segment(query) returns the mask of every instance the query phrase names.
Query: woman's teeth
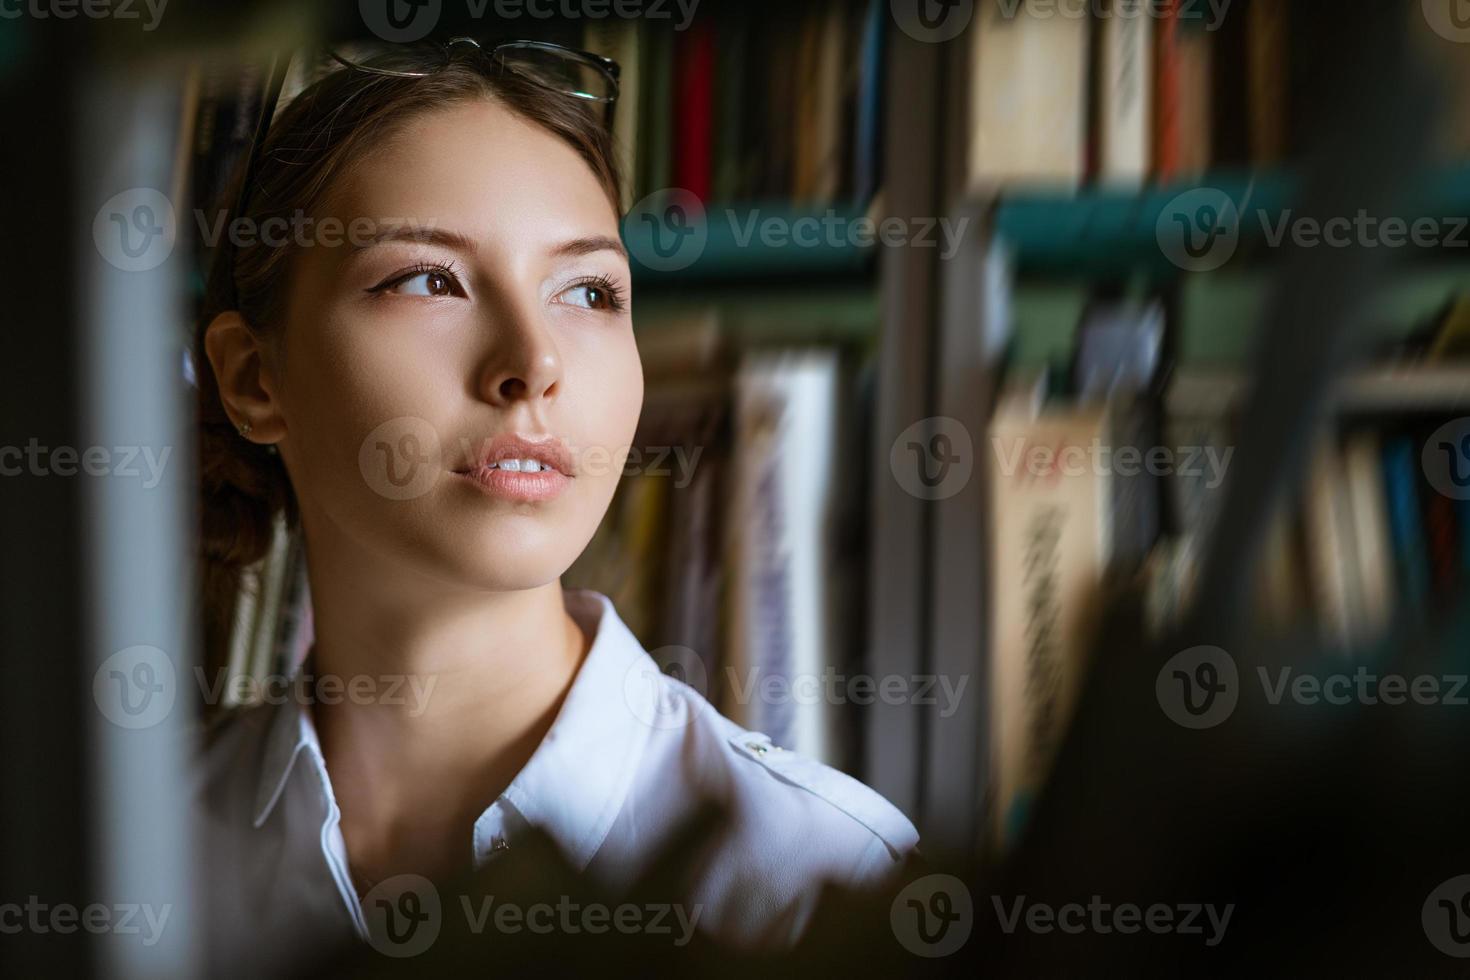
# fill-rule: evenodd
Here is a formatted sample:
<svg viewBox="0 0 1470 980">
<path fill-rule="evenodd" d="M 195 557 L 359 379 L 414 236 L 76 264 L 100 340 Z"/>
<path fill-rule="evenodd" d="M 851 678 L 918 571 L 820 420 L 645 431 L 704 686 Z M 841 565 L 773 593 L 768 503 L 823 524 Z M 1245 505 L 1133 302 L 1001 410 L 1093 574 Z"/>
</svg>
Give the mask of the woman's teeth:
<svg viewBox="0 0 1470 980">
<path fill-rule="evenodd" d="M 538 472 L 551 467 L 545 466 L 538 461 L 530 459 L 505 459 L 489 465 L 489 468 L 515 472 Z"/>
</svg>

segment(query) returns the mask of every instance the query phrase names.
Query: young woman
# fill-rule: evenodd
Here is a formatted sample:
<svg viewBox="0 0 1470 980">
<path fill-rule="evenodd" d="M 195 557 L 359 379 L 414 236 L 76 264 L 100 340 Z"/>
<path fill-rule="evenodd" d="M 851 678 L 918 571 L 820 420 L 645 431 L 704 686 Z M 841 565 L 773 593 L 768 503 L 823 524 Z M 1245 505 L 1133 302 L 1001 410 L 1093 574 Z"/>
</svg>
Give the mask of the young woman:
<svg viewBox="0 0 1470 980">
<path fill-rule="evenodd" d="M 660 672 L 603 595 L 562 589 L 559 578 L 588 543 L 609 505 L 640 414 L 643 380 L 632 324 L 629 263 L 619 237 L 618 175 L 604 113 L 616 85 L 608 64 L 554 48 L 495 49 L 459 42 L 338 67 L 292 100 L 274 120 L 242 199 L 249 226 L 262 231 L 219 262 L 197 339 L 207 589 L 215 636 L 240 568 L 262 556 L 273 518 L 283 510 L 302 530 L 316 634 L 297 692 L 217 725 L 205 756 L 203 793 L 214 922 L 236 933 L 230 956 L 288 955 L 292 939 L 374 938 L 396 894 L 469 872 L 540 827 L 575 867 L 612 886 L 631 880 L 705 797 L 725 802 L 732 822 L 682 900 L 698 912 L 697 929 L 740 946 L 777 947 L 797 938 L 821 883 L 877 884 L 917 842 L 911 823 L 869 788 L 725 720 L 697 692 Z M 563 59 L 573 72 L 540 71 L 535 59 Z"/>
</svg>

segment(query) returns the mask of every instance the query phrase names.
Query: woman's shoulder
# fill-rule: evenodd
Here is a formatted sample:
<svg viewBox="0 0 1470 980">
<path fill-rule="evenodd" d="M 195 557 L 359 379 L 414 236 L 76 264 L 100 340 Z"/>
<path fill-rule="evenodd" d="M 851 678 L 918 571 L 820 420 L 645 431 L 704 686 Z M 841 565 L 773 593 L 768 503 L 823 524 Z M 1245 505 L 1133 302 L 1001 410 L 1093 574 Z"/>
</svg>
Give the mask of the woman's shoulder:
<svg viewBox="0 0 1470 980">
<path fill-rule="evenodd" d="M 918 843 L 918 833 L 905 815 L 880 794 L 847 773 L 773 742 L 767 734 L 747 729 L 720 713 L 700 692 L 680 680 L 660 674 L 659 721 L 651 737 L 645 768 L 666 792 L 682 792 L 696 799 L 714 799 L 728 808 L 734 834 L 756 853 L 769 855 L 772 861 L 810 873 L 814 864 L 828 878 L 856 885 L 877 879 L 896 866 Z"/>
<path fill-rule="evenodd" d="M 692 898 L 705 913 L 707 927 L 721 939 L 746 948 L 780 948 L 796 940 L 809 921 L 824 883 L 855 889 L 883 887 L 918 843 L 918 834 L 904 814 L 873 789 L 833 767 L 774 743 L 768 735 L 744 728 L 715 709 L 697 689 L 660 673 L 653 691 L 656 708 L 628 800 L 606 841 L 602 854 L 649 857 L 649 849 L 676 836 L 681 822 L 691 817 L 705 801 L 716 803 L 725 818 L 709 845 Z"/>
</svg>

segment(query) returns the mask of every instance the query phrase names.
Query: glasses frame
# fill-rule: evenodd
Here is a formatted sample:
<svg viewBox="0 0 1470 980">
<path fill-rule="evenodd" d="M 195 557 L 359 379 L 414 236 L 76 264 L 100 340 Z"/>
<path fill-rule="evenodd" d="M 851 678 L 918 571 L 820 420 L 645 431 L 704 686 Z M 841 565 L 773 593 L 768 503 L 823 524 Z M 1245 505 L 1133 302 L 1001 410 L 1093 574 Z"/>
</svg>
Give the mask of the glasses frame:
<svg viewBox="0 0 1470 980">
<path fill-rule="evenodd" d="M 620 93 L 620 66 L 611 58 L 552 42 L 523 39 L 498 42 L 487 48 L 479 41 L 469 36 L 457 36 L 435 42 L 444 52 L 443 63 L 422 71 L 406 71 L 375 68 L 349 60 L 333 47 L 326 48 L 326 55 L 345 68 L 369 74 L 403 78 L 426 78 L 443 70 L 453 63 L 456 48 L 471 48 L 471 54 L 483 56 L 492 64 L 503 64 L 502 52 L 513 50 L 535 50 L 552 52 L 583 63 L 602 74 L 609 82 L 613 94 L 606 98 L 545 86 L 550 90 L 572 97 L 605 105 L 605 124 L 611 132 L 614 116 L 614 108 Z M 248 152 L 242 184 L 237 195 L 231 219 L 243 216 L 252 196 L 252 188 L 259 169 L 261 153 L 295 52 L 272 58 L 257 122 Z M 226 309 L 239 309 L 239 298 L 233 271 L 236 250 L 230 236 L 226 236 L 221 252 L 216 254 L 215 263 L 224 263 L 221 270 L 227 277 Z"/>
</svg>

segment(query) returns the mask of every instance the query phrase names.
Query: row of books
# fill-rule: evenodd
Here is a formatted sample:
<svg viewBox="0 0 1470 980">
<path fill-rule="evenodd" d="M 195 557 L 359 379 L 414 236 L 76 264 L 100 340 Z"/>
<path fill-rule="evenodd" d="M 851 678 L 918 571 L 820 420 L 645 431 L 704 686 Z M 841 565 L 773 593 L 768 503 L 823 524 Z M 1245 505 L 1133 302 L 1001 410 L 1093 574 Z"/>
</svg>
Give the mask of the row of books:
<svg viewBox="0 0 1470 980">
<path fill-rule="evenodd" d="M 649 383 L 631 458 L 609 512 L 590 545 L 563 578 L 564 587 L 596 589 L 610 596 L 624 619 L 665 671 L 690 683 L 728 716 L 785 746 L 843 768 L 855 763 L 857 714 L 843 690 L 861 657 L 857 627 L 845 613 L 861 593 L 861 504 L 860 427 L 850 423 L 865 412 L 856 361 L 838 346 L 744 350 L 723 332 L 721 312 L 715 308 L 684 314 L 642 332 L 640 346 Z"/>
<path fill-rule="evenodd" d="M 1108 300 L 1089 309 L 1078 331 L 1077 350 L 1069 370 L 1007 377 L 990 423 L 990 665 L 991 844 L 1004 847 L 1023 826 L 1083 684 L 1105 609 L 1123 597 L 1139 604 L 1139 622 L 1156 637 L 1179 622 L 1193 599 L 1203 554 L 1213 541 L 1237 449 L 1241 411 L 1251 394 L 1244 378 L 1233 369 L 1161 363 L 1165 324 L 1160 303 Z M 1453 304 L 1427 335 L 1397 343 L 1378 362 L 1345 376 L 1334 389 L 1331 423 L 1322 433 L 1301 486 L 1272 515 L 1255 581 L 1255 629 L 1268 634 L 1315 635 L 1317 644 L 1352 658 L 1385 641 L 1399 625 L 1434 621 L 1470 582 L 1470 364 L 1465 347 L 1465 305 Z M 1433 463 L 1446 453 L 1463 454 L 1441 470 Z"/>
<path fill-rule="evenodd" d="M 627 177 L 626 205 L 658 190 L 678 186 L 704 201 L 788 200 L 801 203 L 867 202 L 878 186 L 884 37 L 890 21 L 886 3 L 876 0 L 856 4 L 839 0 L 811 0 L 798 4 L 700 14 L 682 31 L 659 22 L 637 22 L 612 18 L 587 21 L 581 46 L 619 61 L 622 72 L 614 128 Z"/>
<path fill-rule="evenodd" d="M 209 712 L 246 706 L 273 692 L 278 696 L 284 679 L 290 676 L 306 656 L 313 638 L 313 624 L 303 540 L 299 530 L 289 531 L 282 516 L 278 515 L 273 529 L 272 546 L 263 559 L 243 571 L 231 623 L 224 678 L 209 678 L 208 691 L 219 691 L 218 702 L 206 706 Z"/>
<path fill-rule="evenodd" d="M 1306 106 L 1318 74 L 1324 8 L 1285 0 L 1243 0 L 1221 5 L 1175 0 L 1057 0 L 1056 5 L 988 0 L 976 4 L 975 23 L 970 27 L 969 184 L 975 191 L 1016 182 L 1076 187 L 1085 182 L 1126 187 L 1195 176 L 1207 170 L 1273 167 L 1297 158 L 1312 110 Z M 1449 98 L 1438 144 L 1446 159 L 1462 158 L 1470 137 L 1463 110 L 1470 100 L 1470 54 L 1431 31 L 1417 5 L 1405 5 L 1406 25 L 1416 49 L 1438 74 Z"/>
</svg>

